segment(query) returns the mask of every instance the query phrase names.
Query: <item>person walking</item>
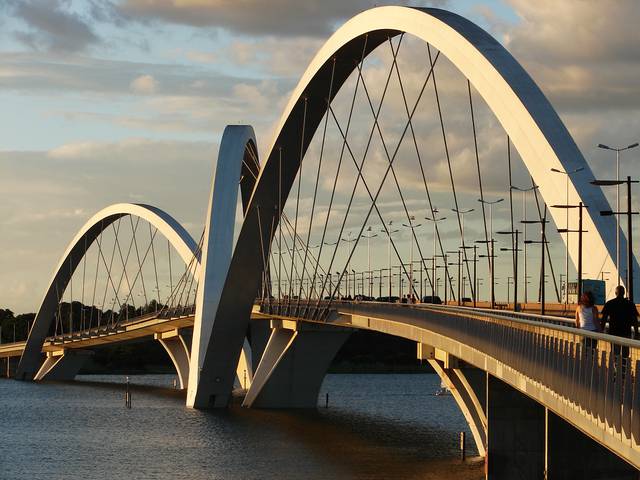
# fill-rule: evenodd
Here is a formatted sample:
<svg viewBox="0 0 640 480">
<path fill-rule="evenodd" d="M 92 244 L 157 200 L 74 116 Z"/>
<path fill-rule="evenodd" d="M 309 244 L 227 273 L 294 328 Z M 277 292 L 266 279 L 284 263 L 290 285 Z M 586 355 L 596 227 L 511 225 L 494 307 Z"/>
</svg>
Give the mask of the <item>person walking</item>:
<svg viewBox="0 0 640 480">
<path fill-rule="evenodd" d="M 635 332 L 636 339 L 639 335 L 638 318 L 639 314 L 635 304 L 625 298 L 625 288 L 622 286 L 617 286 L 615 290 L 615 298 L 606 302 L 603 308 L 600 322 L 602 331 L 605 331 L 607 320 L 609 324 L 608 334 L 631 339 L 632 327 Z M 622 348 L 623 357 L 628 355 L 628 348 Z M 616 346 L 616 354 L 620 353 L 620 347 Z"/>
<path fill-rule="evenodd" d="M 598 320 L 598 310 L 594 303 L 594 297 L 591 291 L 585 291 L 581 296 L 575 314 L 576 328 L 582 329 L 591 332 L 601 332 L 600 323 Z M 590 337 L 584 337 L 585 345 L 590 348 L 595 348 L 598 340 Z"/>
</svg>

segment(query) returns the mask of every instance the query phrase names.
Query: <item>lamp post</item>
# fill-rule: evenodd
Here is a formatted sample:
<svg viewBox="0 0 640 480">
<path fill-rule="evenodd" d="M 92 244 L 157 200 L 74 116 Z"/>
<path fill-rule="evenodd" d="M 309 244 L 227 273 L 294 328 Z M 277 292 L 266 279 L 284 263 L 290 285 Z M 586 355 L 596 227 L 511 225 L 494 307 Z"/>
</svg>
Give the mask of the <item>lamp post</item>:
<svg viewBox="0 0 640 480">
<path fill-rule="evenodd" d="M 439 255 L 436 257 L 439 257 L 443 258 L 443 265 L 435 268 L 442 268 L 444 271 L 443 285 L 444 287 L 444 304 L 447 305 L 447 299 L 448 301 L 447 295 L 448 283 L 447 283 L 449 279 L 447 263 L 448 261 L 448 257 L 446 251 L 443 255 Z"/>
<path fill-rule="evenodd" d="M 495 307 L 494 272 L 494 261 L 495 257 L 494 252 L 493 225 L 492 221 L 493 215 L 492 216 L 493 205 L 502 202 L 505 198 L 499 198 L 492 201 L 489 201 L 481 198 L 477 200 L 484 205 L 489 205 L 490 215 L 490 229 L 489 235 L 490 241 L 478 242 L 476 243 L 491 243 L 491 251 L 488 256 L 489 267 L 492 278 L 491 299 L 491 304 L 493 309 Z"/>
<path fill-rule="evenodd" d="M 403 227 L 411 229 L 410 257 L 409 268 L 409 298 L 413 298 L 414 294 L 413 275 L 413 259 L 414 237 L 414 229 L 421 226 L 421 224 L 414 224 L 415 216 L 411 215 L 409 218 L 409 224 L 402 224 Z"/>
<path fill-rule="evenodd" d="M 419 259 L 421 260 L 416 260 L 411 263 L 415 263 L 419 268 L 418 271 L 419 277 L 418 279 L 420 287 L 419 288 L 419 301 L 422 302 L 423 292 L 423 272 L 424 258 Z"/>
<path fill-rule="evenodd" d="M 439 209 L 435 208 L 431 211 L 433 212 L 433 217 L 423 217 L 427 220 L 433 222 L 433 259 L 434 257 L 432 268 L 432 277 L 435 278 L 436 274 L 436 259 L 435 261 L 437 255 L 436 251 L 437 229 L 437 222 L 442 221 L 446 219 L 446 217 L 437 218 L 436 215 Z M 435 283 L 436 282 L 432 282 L 432 296 L 434 299 L 437 294 L 437 289 Z M 445 293 L 446 291 L 446 279 L 445 281 Z"/>
<path fill-rule="evenodd" d="M 620 182 L 620 153 L 623 151 L 631 149 L 640 146 L 637 142 L 624 147 L 613 147 L 603 144 L 598 144 L 598 148 L 615 151 L 616 153 L 616 182 Z M 618 274 L 618 286 L 621 282 L 620 265 L 620 224 L 618 215 L 616 215 L 616 267 Z M 616 184 L 616 211 L 620 212 L 620 183 Z"/>
<path fill-rule="evenodd" d="M 522 223 L 541 223 L 541 239 L 538 241 L 530 240 L 526 240 L 525 243 L 532 244 L 539 243 L 541 246 L 541 258 L 540 281 L 541 314 L 545 315 L 545 245 L 547 242 L 546 238 L 547 208 L 545 204 L 542 219 L 538 220 L 530 220 L 520 222 Z"/>
<path fill-rule="evenodd" d="M 461 249 L 454 251 L 447 251 L 447 254 L 457 254 L 457 263 L 449 263 L 449 265 L 457 265 L 457 304 L 461 306 L 461 253 Z"/>
<path fill-rule="evenodd" d="M 490 250 L 488 255 L 479 255 L 479 258 L 488 258 L 490 279 L 490 300 L 491 308 L 494 309 L 495 307 L 495 272 L 493 267 L 495 258 L 494 249 L 495 240 L 492 238 L 489 240 L 478 240 L 474 243 L 483 244 L 490 244 Z"/>
<path fill-rule="evenodd" d="M 392 234 L 398 232 L 398 229 L 393 229 L 392 225 L 393 223 L 391 219 L 388 224 L 388 228 L 380 231 L 386 234 L 388 238 L 387 253 L 388 260 L 389 280 L 389 301 L 391 301 L 392 291 L 392 279 L 391 254 L 391 250 Z"/>
<path fill-rule="evenodd" d="M 528 302 L 528 288 L 527 275 L 528 277 L 527 268 L 527 245 L 525 242 L 523 245 L 523 274 L 524 296 L 523 300 L 525 304 Z M 519 191 L 522 193 L 522 204 L 523 220 L 527 221 L 526 195 L 528 191 L 529 192 L 538 189 L 538 185 L 534 185 L 528 188 L 522 188 L 512 185 L 511 189 Z M 523 224 L 523 240 L 527 240 L 527 224 Z"/>
<path fill-rule="evenodd" d="M 351 297 L 350 278 L 349 278 L 352 270 L 351 267 L 351 255 L 349 255 L 347 267 L 347 297 Z M 349 238 L 342 238 L 342 241 L 349 243 L 353 242 L 357 240 L 357 238 L 352 238 L 352 232 L 350 231 L 347 236 Z M 353 284 L 354 295 L 355 297 L 355 275 L 354 277 L 354 286 Z"/>
<path fill-rule="evenodd" d="M 336 283 L 338 298 L 340 297 L 340 293 L 341 277 L 339 272 L 336 272 L 337 276 L 338 274 L 338 279 Z M 331 276 L 329 276 L 330 286 L 329 290 L 330 296 L 329 294 L 330 299 L 332 299 L 334 294 L 333 290 L 331 286 Z M 324 245 L 329 246 L 334 246 L 339 242 L 337 241 L 335 242 L 324 242 Z M 330 272 L 329 275 L 331 275 Z"/>
<path fill-rule="evenodd" d="M 623 212 L 619 211 L 620 210 L 614 212 L 609 210 L 599 212 L 603 216 L 609 216 L 614 215 L 617 217 L 620 215 L 627 215 L 627 273 L 627 283 L 628 299 L 632 302 L 634 301 L 633 282 L 633 256 L 632 239 L 633 235 L 632 226 L 632 216 L 640 212 L 632 212 L 632 196 L 631 187 L 632 183 L 638 183 L 638 181 L 632 181 L 630 176 L 627 176 L 627 179 L 622 181 L 618 180 L 597 180 L 590 182 L 595 185 L 606 186 L 614 185 L 618 186 L 623 183 L 627 185 L 627 211 Z M 618 265 L 618 276 L 620 279 L 620 270 Z"/>
<path fill-rule="evenodd" d="M 371 277 L 372 277 L 371 265 L 370 246 L 370 242 L 371 238 L 377 237 L 377 234 L 372 233 L 372 228 L 370 225 L 366 230 L 368 234 L 361 236 L 367 239 L 367 255 L 368 265 L 369 287 L 369 292 L 368 296 L 372 298 L 372 281 Z M 364 285 L 363 288 L 364 291 Z"/>
<path fill-rule="evenodd" d="M 517 306 L 518 288 L 518 266 L 519 238 L 519 230 L 516 229 L 515 231 L 501 231 L 497 232 L 498 234 L 511 235 L 513 242 L 511 248 L 501 248 L 500 251 L 508 251 L 513 252 L 514 257 L 513 268 L 513 275 L 514 293 L 513 297 L 514 307 L 513 306 L 514 312 L 518 310 Z"/>
<path fill-rule="evenodd" d="M 566 176 L 566 192 L 565 203 L 568 204 L 569 202 L 569 179 L 572 174 L 582 171 L 585 167 L 580 167 L 575 169 L 566 171 L 555 168 L 551 168 L 551 172 L 562 174 Z M 565 244 L 566 245 L 565 254 L 565 277 L 568 282 L 569 266 L 569 236 L 567 232 Z M 569 230 L 569 212 L 567 209 L 566 214 L 566 221 L 565 230 Z M 564 301 L 566 306 L 568 303 L 568 291 L 569 290 L 565 289 L 565 296 Z"/>
<path fill-rule="evenodd" d="M 477 275 L 477 270 L 476 266 L 478 261 L 477 259 L 478 257 L 477 252 L 478 246 L 475 244 L 472 246 L 459 247 L 464 250 L 473 250 L 473 260 L 468 260 L 465 255 L 463 260 L 464 264 L 468 272 L 468 264 L 469 262 L 473 263 L 473 271 L 474 272 L 470 273 L 469 283 L 471 291 L 473 306 L 476 307 L 476 302 L 477 296 L 475 292 L 476 284 L 475 286 Z M 464 295 L 464 281 L 463 283 L 463 297 Z M 464 273 L 463 276 L 464 279 Z"/>
<path fill-rule="evenodd" d="M 464 225 L 464 215 L 472 212 L 475 210 L 472 208 L 466 209 L 452 208 L 452 211 L 460 215 L 461 242 L 462 247 L 464 250 L 465 246 Z M 463 255 L 466 262 L 466 251 L 463 251 Z M 469 267 L 465 262 L 465 268 Z M 474 289 L 476 287 L 472 287 L 472 294 Z M 464 285 L 463 288 L 464 291 Z"/>
<path fill-rule="evenodd" d="M 582 278 L 583 274 L 582 270 L 583 244 L 583 233 L 588 232 L 582 228 L 583 222 L 583 208 L 589 208 L 581 202 L 577 205 L 552 205 L 551 208 L 563 208 L 568 210 L 574 208 L 578 208 L 579 214 L 578 229 L 558 229 L 558 233 L 565 233 L 568 239 L 569 233 L 578 233 L 578 254 L 577 277 L 577 298 L 579 303 L 582 292 Z M 566 284 L 565 288 L 566 298 L 565 304 L 568 304 L 568 276 L 565 280 Z"/>
</svg>

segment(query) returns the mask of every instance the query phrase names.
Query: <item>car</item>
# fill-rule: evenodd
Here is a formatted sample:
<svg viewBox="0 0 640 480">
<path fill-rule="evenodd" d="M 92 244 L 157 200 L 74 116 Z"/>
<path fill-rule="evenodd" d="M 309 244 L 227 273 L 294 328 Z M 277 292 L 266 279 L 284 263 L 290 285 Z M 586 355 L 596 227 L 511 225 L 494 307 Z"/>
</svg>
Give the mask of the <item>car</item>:
<svg viewBox="0 0 640 480">
<path fill-rule="evenodd" d="M 437 304 L 441 304 L 443 303 L 439 296 L 424 296 L 422 299 L 422 303 Z"/>
<path fill-rule="evenodd" d="M 381 302 L 387 302 L 394 303 L 398 302 L 399 298 L 400 297 L 394 296 L 390 296 L 392 297 L 386 296 L 382 296 L 384 297 L 378 297 L 376 300 L 376 301 Z"/>
</svg>

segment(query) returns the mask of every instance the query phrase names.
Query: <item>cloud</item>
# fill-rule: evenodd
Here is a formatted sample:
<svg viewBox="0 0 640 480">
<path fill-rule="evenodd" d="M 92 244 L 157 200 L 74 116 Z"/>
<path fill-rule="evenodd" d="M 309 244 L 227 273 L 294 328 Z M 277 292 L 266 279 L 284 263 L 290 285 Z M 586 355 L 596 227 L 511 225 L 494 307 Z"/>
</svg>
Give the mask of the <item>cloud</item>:
<svg viewBox="0 0 640 480">
<path fill-rule="evenodd" d="M 640 87 L 636 79 L 640 76 L 640 34 L 636 23 L 640 17 L 640 3 L 634 0 L 621 1 L 613 0 L 587 0 L 579 2 L 558 2 L 551 0 L 543 0 L 532 3 L 525 0 L 508 0 L 520 18 L 519 23 L 503 29 L 506 46 L 542 86 L 556 107 L 564 111 L 625 110 L 640 108 Z"/>
<path fill-rule="evenodd" d="M 65 10 L 65 4 L 58 0 L 53 0 L 46 2 L 34 0 L 8 0 L 14 16 L 24 22 L 26 29 L 14 31 L 14 35 L 19 41 L 33 49 L 55 52 L 74 52 L 84 50 L 91 45 L 99 42 L 99 38 L 95 33 L 89 23 L 75 13 Z"/>
<path fill-rule="evenodd" d="M 0 53 L 0 87 L 6 90 L 54 92 L 58 94 L 62 91 L 71 93 L 124 94 L 130 94 L 132 80 L 141 77 L 151 77 L 156 83 L 156 93 L 170 95 L 211 95 L 215 96 L 228 94 L 236 83 L 257 83 L 261 80 L 231 76 L 213 69 L 190 65 L 136 62 L 120 60 L 100 59 L 78 55 L 61 57 L 35 53 Z M 150 79 L 140 80 L 149 87 Z"/>
<path fill-rule="evenodd" d="M 257 0 L 249 0 L 242 2 L 241 6 L 233 0 L 221 0 L 214 2 L 203 0 L 125 0 L 118 8 L 122 15 L 142 21 L 156 21 L 201 27 L 216 27 L 252 35 L 262 35 L 275 34 L 281 36 L 324 36 L 333 31 L 337 23 L 373 6 L 369 0 L 356 0 L 348 2 L 341 0 L 326 0 L 322 2 L 314 2 L 290 0 L 275 0 L 268 2 Z M 443 5 L 445 1 L 434 0 L 426 3 L 430 5 Z"/>
<path fill-rule="evenodd" d="M 151 75 L 141 75 L 133 80 L 130 85 L 131 90 L 136 93 L 145 94 L 151 94 L 155 93 L 157 86 L 157 82 L 155 78 Z"/>
<path fill-rule="evenodd" d="M 115 142 L 86 141 L 64 144 L 47 151 L 0 151 L 0 169 L 3 173 L 3 192 L 5 200 L 0 206 L 0 229 L 3 233 L 0 242 L 0 305 L 9 306 L 16 311 L 33 311 L 60 256 L 75 233 L 95 212 L 113 203 L 133 201 L 155 205 L 165 210 L 190 229 L 191 234 L 196 237 L 200 235 L 209 192 L 213 166 L 217 153 L 217 144 L 204 142 L 156 141 L 139 138 L 130 138 Z M 15 291 L 12 286 L 25 284 L 26 288 Z"/>
</svg>

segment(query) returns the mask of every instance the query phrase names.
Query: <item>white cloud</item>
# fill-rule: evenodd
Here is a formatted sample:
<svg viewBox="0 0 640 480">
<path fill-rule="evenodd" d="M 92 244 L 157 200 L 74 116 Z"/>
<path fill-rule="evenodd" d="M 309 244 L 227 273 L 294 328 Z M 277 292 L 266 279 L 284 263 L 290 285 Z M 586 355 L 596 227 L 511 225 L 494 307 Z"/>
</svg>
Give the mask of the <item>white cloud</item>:
<svg viewBox="0 0 640 480">
<path fill-rule="evenodd" d="M 155 93 L 158 85 L 156 80 L 153 76 L 149 75 L 141 75 L 133 80 L 130 85 L 131 90 L 136 93 L 143 94 L 151 94 Z"/>
</svg>

